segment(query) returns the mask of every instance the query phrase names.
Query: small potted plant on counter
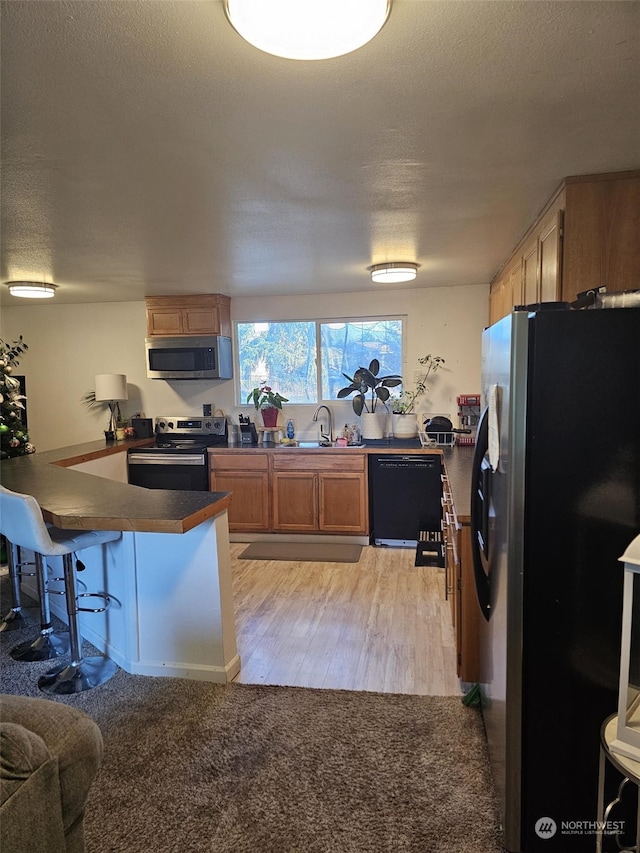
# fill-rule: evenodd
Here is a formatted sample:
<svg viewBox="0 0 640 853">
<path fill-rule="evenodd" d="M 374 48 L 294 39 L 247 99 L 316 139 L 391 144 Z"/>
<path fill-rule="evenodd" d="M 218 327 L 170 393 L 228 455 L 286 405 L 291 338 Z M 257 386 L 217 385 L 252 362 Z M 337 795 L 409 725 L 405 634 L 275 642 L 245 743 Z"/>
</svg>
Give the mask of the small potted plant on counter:
<svg viewBox="0 0 640 853">
<path fill-rule="evenodd" d="M 442 357 L 429 354 L 418 359 L 418 364 L 422 366 L 424 371 L 417 374 L 413 392 L 403 387 L 402 393 L 391 400 L 392 414 L 392 426 L 394 438 L 414 438 L 418 431 L 418 420 L 416 416 L 415 407 L 417 401 L 428 389 L 426 384 L 430 374 L 434 373 L 445 363 Z"/>
<path fill-rule="evenodd" d="M 385 433 L 383 419 L 378 416 L 377 406 L 381 402 L 385 416 L 388 411 L 387 402 L 390 397 L 389 388 L 399 386 L 403 380 L 400 375 L 393 374 L 385 376 L 378 376 L 380 364 L 378 359 L 373 359 L 370 363 L 368 368 L 359 367 L 352 377 L 343 374 L 351 384 L 339 391 L 337 395 L 338 399 L 342 399 L 355 392 L 355 396 L 352 401 L 353 411 L 361 418 L 362 430 L 362 437 L 372 439 L 383 438 Z"/>
<path fill-rule="evenodd" d="M 253 389 L 248 395 L 246 402 L 248 403 L 252 402 L 256 410 L 261 412 L 263 423 L 265 427 L 275 427 L 277 423 L 278 413 L 282 408 L 282 403 L 289 400 L 276 392 L 269 385 L 263 384 Z"/>
</svg>

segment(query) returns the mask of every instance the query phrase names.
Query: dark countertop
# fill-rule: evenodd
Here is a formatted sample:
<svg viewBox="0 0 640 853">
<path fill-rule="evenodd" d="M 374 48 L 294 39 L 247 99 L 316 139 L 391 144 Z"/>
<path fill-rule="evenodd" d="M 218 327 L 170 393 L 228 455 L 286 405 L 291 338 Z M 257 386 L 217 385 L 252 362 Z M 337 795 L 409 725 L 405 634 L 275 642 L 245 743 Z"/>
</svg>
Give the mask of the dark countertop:
<svg viewBox="0 0 640 853">
<path fill-rule="evenodd" d="M 468 522 L 470 518 L 471 496 L 471 475 L 473 458 L 475 446 L 455 446 L 451 448 L 443 448 L 443 458 L 453 497 L 457 517 L 460 522 Z"/>
<path fill-rule="evenodd" d="M 153 443 L 152 440 L 114 442 L 108 446 L 102 440 L 33 454 L 2 461 L 0 468 L 0 480 L 5 487 L 13 491 L 33 495 L 41 506 L 45 520 L 65 529 L 91 529 L 152 532 L 183 533 L 214 516 L 229 506 L 231 495 L 225 492 L 199 492 L 147 489 L 69 469 L 68 466 L 126 451 L 130 447 Z"/>
<path fill-rule="evenodd" d="M 451 447 L 423 447 L 418 438 L 399 441 L 395 439 L 365 442 L 362 446 L 342 448 L 337 447 L 327 448 L 288 448 L 279 446 L 247 445 L 230 445 L 226 447 L 209 447 L 209 453 L 224 453 L 228 451 L 240 451 L 244 454 L 259 451 L 265 452 L 290 453 L 351 454 L 360 452 L 367 455 L 378 453 L 437 453 L 442 455 L 450 484 L 458 519 L 463 522 L 468 522 L 470 518 L 471 490 L 471 471 L 475 447 L 471 445 L 455 445 Z"/>
</svg>

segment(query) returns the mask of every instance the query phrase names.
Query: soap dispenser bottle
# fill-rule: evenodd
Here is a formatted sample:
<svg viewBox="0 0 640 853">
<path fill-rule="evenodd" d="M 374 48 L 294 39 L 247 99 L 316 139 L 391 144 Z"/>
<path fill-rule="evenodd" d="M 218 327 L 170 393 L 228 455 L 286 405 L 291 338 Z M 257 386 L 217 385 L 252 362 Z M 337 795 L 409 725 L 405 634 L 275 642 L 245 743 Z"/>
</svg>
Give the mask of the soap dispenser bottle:
<svg viewBox="0 0 640 853">
<path fill-rule="evenodd" d="M 290 418 L 287 422 L 286 429 L 286 434 L 287 438 L 291 440 L 294 439 L 295 434 L 293 422 Z"/>
</svg>

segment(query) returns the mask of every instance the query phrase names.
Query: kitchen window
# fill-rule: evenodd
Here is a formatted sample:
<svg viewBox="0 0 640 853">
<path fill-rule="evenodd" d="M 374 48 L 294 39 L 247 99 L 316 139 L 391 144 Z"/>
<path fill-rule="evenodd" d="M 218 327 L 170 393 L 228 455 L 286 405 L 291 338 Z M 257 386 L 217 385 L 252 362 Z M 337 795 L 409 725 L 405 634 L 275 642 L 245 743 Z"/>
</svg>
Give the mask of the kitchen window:
<svg viewBox="0 0 640 853">
<path fill-rule="evenodd" d="M 238 404 L 243 405 L 252 389 L 262 384 L 268 384 L 293 404 L 316 404 L 322 400 L 327 401 L 335 400 L 339 390 L 348 384 L 343 374 L 351 376 L 360 365 L 367 367 L 373 358 L 380 360 L 380 375 L 402 373 L 404 319 L 400 317 L 385 317 L 314 321 L 248 322 L 235 324 L 238 359 Z"/>
</svg>

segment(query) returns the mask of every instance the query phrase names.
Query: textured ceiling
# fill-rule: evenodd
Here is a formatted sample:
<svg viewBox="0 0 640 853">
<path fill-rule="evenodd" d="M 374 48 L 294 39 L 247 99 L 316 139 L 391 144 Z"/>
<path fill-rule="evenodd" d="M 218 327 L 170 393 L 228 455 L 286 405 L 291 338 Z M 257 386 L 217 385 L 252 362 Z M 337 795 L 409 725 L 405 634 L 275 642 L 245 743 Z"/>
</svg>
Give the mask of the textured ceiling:
<svg viewBox="0 0 640 853">
<path fill-rule="evenodd" d="M 373 42 L 345 57 L 306 63 L 271 57 L 246 44 L 228 24 L 220 0 L 84 0 L 80 2 L 13 0 L 2 3 L 2 281 L 26 278 L 57 282 L 59 302 L 127 301 L 154 294 L 213 292 L 242 295 L 362 291 L 372 287 L 365 267 L 387 260 L 411 260 L 421 264 L 416 286 L 486 285 L 563 176 L 635 169 L 640 165 L 640 4 L 636 2 L 501 2 L 497 0 L 394 0 L 389 20 Z M 2 285 L 3 304 L 18 304 Z"/>
</svg>

